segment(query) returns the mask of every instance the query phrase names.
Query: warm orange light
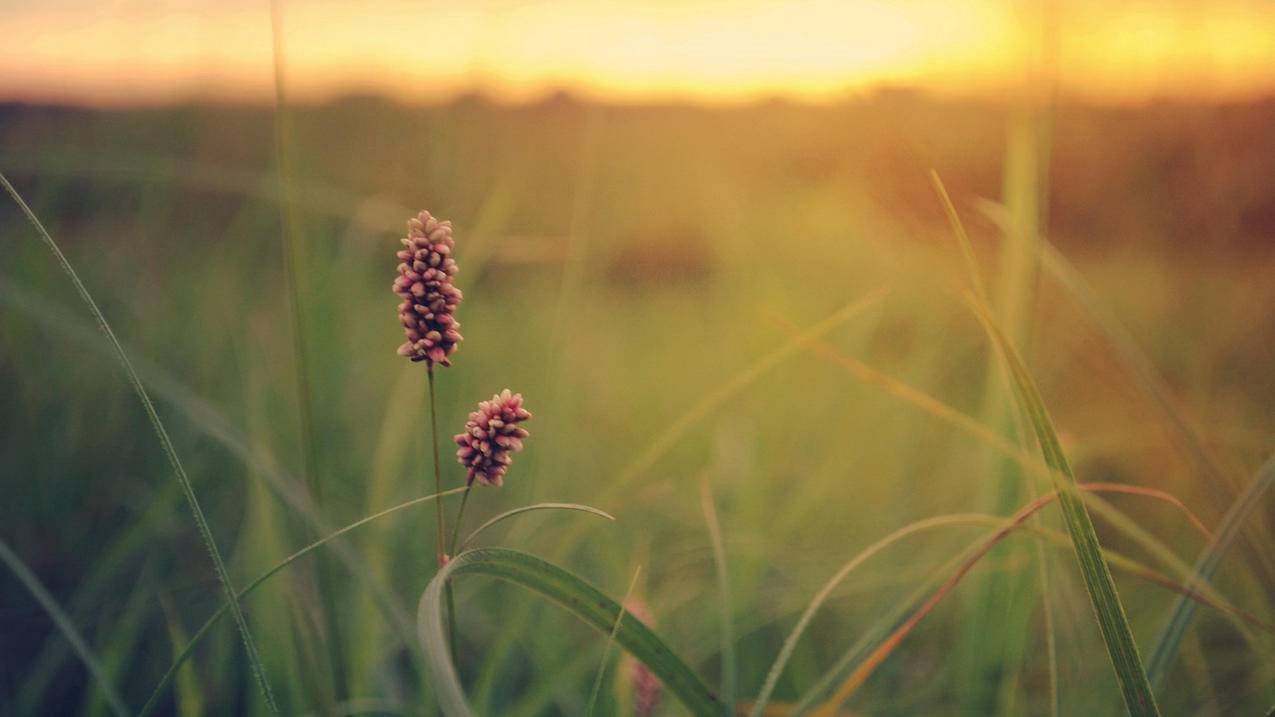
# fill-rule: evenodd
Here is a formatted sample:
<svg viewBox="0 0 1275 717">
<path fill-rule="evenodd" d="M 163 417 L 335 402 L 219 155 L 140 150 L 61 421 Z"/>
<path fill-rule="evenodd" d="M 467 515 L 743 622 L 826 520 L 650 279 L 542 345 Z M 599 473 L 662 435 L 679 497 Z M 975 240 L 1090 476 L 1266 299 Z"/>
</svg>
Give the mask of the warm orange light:
<svg viewBox="0 0 1275 717">
<path fill-rule="evenodd" d="M 522 99 L 562 87 L 620 100 L 675 96 L 712 101 L 735 101 L 770 95 L 817 100 L 882 83 L 909 84 L 946 92 L 988 92 L 1031 83 L 1057 82 L 1068 93 L 1115 100 L 1140 100 L 1155 95 L 1224 97 L 1261 94 L 1275 89 L 1275 9 L 1268 3 L 1106 3 L 1086 0 L 1040 3 L 988 0 L 803 0 L 796 2 L 672 0 L 416 3 L 394 0 L 377 3 L 292 0 L 284 14 L 289 87 L 296 98 L 318 99 L 362 88 L 406 100 L 431 99 L 476 87 L 508 99 Z M 121 5 L 29 3 L 0 15 L 0 94 L 98 102 L 163 101 L 186 95 L 269 100 L 273 95 L 269 3 L 188 1 L 163 4 L 131 3 Z"/>
</svg>

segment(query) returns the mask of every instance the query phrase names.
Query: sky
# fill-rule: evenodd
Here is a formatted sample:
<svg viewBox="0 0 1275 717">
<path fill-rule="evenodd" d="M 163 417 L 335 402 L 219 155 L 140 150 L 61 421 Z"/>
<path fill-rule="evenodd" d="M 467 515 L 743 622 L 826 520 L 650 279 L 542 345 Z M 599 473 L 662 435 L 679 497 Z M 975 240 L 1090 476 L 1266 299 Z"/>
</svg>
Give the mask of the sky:
<svg viewBox="0 0 1275 717">
<path fill-rule="evenodd" d="M 475 89 L 508 101 L 527 100 L 560 89 L 614 101 L 635 102 L 672 99 L 729 103 L 778 96 L 807 101 L 834 99 L 883 85 L 913 87 L 943 93 L 999 96 L 1022 88 L 1056 87 L 1065 95 L 1120 103 L 1160 98 L 1244 99 L 1275 93 L 1275 1 L 1251 0 L 1101 2 L 1097 0 L 798 0 L 783 3 L 754 0 L 448 0 L 278 0 L 277 22 L 289 100 L 318 101 L 354 92 L 384 94 L 402 101 L 434 101 Z M 271 0 L 0 0 L 0 98 L 112 105 L 203 99 L 271 102 L 275 99 Z"/>
</svg>

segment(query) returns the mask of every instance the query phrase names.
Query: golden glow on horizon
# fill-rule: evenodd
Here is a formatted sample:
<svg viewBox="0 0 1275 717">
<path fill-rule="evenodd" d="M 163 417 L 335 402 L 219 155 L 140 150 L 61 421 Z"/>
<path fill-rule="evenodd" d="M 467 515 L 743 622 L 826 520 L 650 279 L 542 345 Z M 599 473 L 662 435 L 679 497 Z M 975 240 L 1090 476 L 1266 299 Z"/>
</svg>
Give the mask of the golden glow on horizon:
<svg viewBox="0 0 1275 717">
<path fill-rule="evenodd" d="M 515 101 L 562 87 L 620 101 L 675 97 L 731 102 L 769 95 L 818 100 L 885 83 L 953 93 L 986 93 L 1020 86 L 1030 69 L 1036 79 L 1055 77 L 1063 92 L 1097 99 L 1138 101 L 1152 96 L 1228 98 L 1275 92 L 1275 2 L 1122 3 L 1120 9 L 1096 0 L 1072 0 L 1035 4 L 1005 0 L 917 0 L 760 2 L 691 0 L 515 2 L 425 3 L 397 0 L 369 3 L 293 0 L 285 9 L 285 53 L 290 93 L 312 101 L 351 91 L 377 91 L 404 100 L 432 99 L 476 88 Z M 158 102 L 185 97 L 270 100 L 273 96 L 269 5 L 265 0 L 171 0 L 158 10 L 155 3 L 124 0 L 108 6 L 77 0 L 52 0 L 0 13 L 0 96 L 102 103 Z"/>
</svg>

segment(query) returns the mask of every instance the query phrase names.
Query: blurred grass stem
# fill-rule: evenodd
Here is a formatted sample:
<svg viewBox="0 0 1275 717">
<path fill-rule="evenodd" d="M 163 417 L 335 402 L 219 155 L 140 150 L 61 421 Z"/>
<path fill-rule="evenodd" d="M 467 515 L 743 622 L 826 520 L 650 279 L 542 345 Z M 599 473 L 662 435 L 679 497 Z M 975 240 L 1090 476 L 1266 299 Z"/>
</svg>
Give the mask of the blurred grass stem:
<svg viewBox="0 0 1275 717">
<path fill-rule="evenodd" d="M 227 569 L 192 484 L 154 405 L 137 372 L 97 304 L 61 249 L 29 206 L 5 176 L 0 172 L 0 183 L 16 203 L 51 252 L 102 331 L 125 372 L 143 408 L 190 508 L 197 530 L 213 564 L 218 579 L 242 640 L 252 673 L 258 685 L 270 713 L 278 716 L 279 710 L 243 613 L 240 607 Z"/>
</svg>

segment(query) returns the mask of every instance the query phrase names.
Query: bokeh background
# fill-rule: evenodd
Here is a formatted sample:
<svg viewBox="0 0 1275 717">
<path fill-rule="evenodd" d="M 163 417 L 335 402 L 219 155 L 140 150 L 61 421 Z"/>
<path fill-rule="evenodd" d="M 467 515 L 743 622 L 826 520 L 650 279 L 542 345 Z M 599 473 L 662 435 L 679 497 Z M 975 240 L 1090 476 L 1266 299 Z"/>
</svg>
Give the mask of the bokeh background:
<svg viewBox="0 0 1275 717">
<path fill-rule="evenodd" d="M 548 556 L 618 597 L 631 586 L 672 646 L 712 684 L 721 670 L 719 596 L 700 486 L 709 485 L 723 527 L 742 700 L 754 697 L 786 634 L 823 581 L 868 544 L 914 521 L 945 513 L 1010 513 L 1042 488 L 981 441 L 847 367 L 857 360 L 1014 438 L 1011 403 L 984 335 L 960 295 L 969 280 L 929 172 L 942 177 L 967 228 L 999 318 L 1028 359 L 1080 478 L 1168 490 L 1214 527 L 1275 446 L 1275 18 L 1268 3 L 927 2 L 807 3 L 92 3 L 61 1 L 0 7 L 0 167 L 67 253 L 151 389 L 237 583 L 245 583 L 321 533 L 431 491 L 425 370 L 394 355 L 401 336 L 390 286 L 406 219 L 423 207 L 455 223 L 464 344 L 438 381 L 440 434 L 455 434 L 476 402 L 506 387 L 522 392 L 535 417 L 504 489 L 479 491 L 470 502 L 467 526 L 522 504 L 553 500 L 594 504 L 619 520 L 539 513 L 501 525 L 482 540 Z M 146 418 L 101 334 L 39 237 L 7 197 L 0 220 L 0 537 L 71 617 L 131 710 L 140 708 L 180 648 L 222 602 L 214 572 Z M 1042 714 L 1050 710 L 1049 612 L 1062 714 L 1113 713 L 1119 696 L 1070 550 L 1019 536 L 990 554 L 847 705 L 858 714 Z M 280 575 L 244 602 L 267 669 L 286 713 L 432 713 L 432 700 L 415 661 L 415 603 L 434 570 L 433 510 L 427 504 L 378 521 Z M 458 584 L 460 672 L 481 715 L 581 714 L 607 641 L 539 597 L 476 579 Z M 775 700 L 793 702 L 978 531 L 950 528 L 913 537 L 864 565 L 833 594 L 779 682 Z M 25 584 L 0 570 L 0 714 L 105 714 L 103 694 Z M 1199 612 L 1160 699 L 1167 714 L 1255 714 L 1275 703 L 1269 631 L 1245 638 L 1218 611 Z M 1140 496 L 1114 496 L 1096 522 L 1104 544 L 1168 574 L 1193 562 L 1205 541 L 1178 509 Z M 209 634 L 159 706 L 162 714 L 264 712 L 231 623 Z M 1269 623 L 1275 589 L 1270 499 L 1263 499 L 1214 583 L 1230 601 Z M 1122 597 L 1145 652 L 1176 596 L 1160 586 L 1117 572 Z M 631 715 L 624 671 L 610 668 L 600 711 Z M 293 321 L 283 267 L 287 234 L 295 241 L 300 324 Z M 312 580 L 324 561 L 337 578 L 326 610 Z M 314 440 L 305 446 L 298 389 L 308 393 Z M 827 317 L 866 298 L 863 309 L 830 325 Z M 339 625 L 339 659 L 320 649 Z M 459 486 L 464 471 L 447 461 L 444 480 Z"/>
</svg>

